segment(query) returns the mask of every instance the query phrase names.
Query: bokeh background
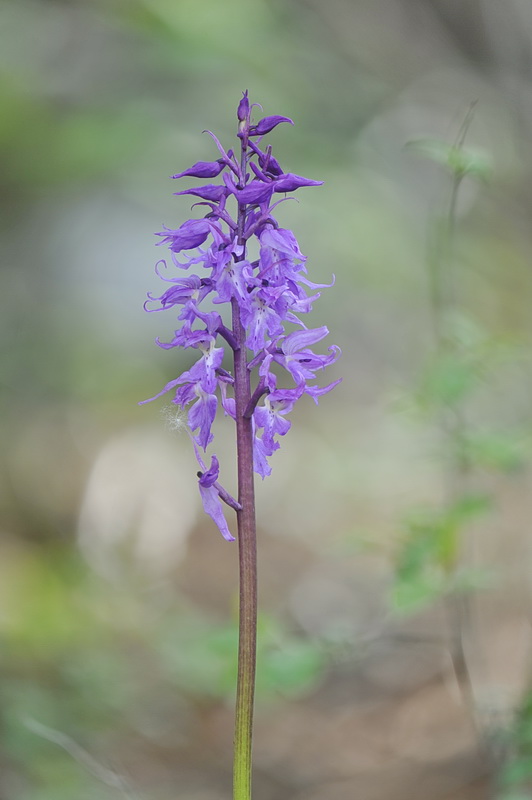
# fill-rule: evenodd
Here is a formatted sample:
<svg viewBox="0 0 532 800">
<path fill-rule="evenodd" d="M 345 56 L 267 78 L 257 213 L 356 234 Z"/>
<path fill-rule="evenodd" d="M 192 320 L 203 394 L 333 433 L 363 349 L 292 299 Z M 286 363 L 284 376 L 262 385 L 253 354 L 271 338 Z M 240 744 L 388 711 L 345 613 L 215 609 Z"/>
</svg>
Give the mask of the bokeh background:
<svg viewBox="0 0 532 800">
<path fill-rule="evenodd" d="M 344 354 L 332 372 L 344 382 L 318 406 L 301 401 L 270 478 L 258 484 L 261 615 L 256 738 L 256 800 L 521 799 L 531 796 L 532 740 L 529 645 L 531 476 L 527 466 L 531 419 L 529 353 L 531 333 L 532 5 L 526 0 L 275 0 L 4 0 L 0 8 L 1 299 L 3 413 L 0 417 L 2 492 L 0 580 L 2 800 L 141 799 L 219 800 L 230 796 L 237 587 L 236 548 L 226 543 L 198 507 L 194 457 L 166 399 L 138 407 L 185 367 L 180 354 L 158 350 L 153 341 L 174 331 L 173 313 L 147 315 L 141 310 L 147 290 L 158 292 L 153 232 L 186 220 L 190 201 L 172 196 L 171 174 L 217 155 L 205 128 L 231 144 L 236 106 L 245 88 L 267 113 L 291 116 L 296 126 L 281 126 L 267 138 L 286 170 L 326 181 L 279 208 L 280 223 L 296 232 L 314 281 L 337 280 L 315 306 L 311 324 L 327 325 Z M 476 110 L 465 142 L 489 167 L 489 180 L 464 179 L 457 211 L 453 265 L 469 338 L 492 342 L 497 364 L 469 402 L 471 420 L 490 433 L 475 473 L 476 485 L 491 494 L 491 510 L 466 530 L 460 564 L 467 570 L 468 624 L 458 627 L 466 663 L 461 676 L 451 655 L 457 638 L 444 601 L 413 569 L 396 591 L 406 519 L 413 509 L 442 502 L 445 469 L 437 420 L 414 410 L 412 400 L 432 348 L 427 273 L 430 230 L 445 207 L 450 171 L 405 146 L 417 138 L 453 142 L 472 102 Z M 217 433 L 224 484 L 234 485 L 231 430 L 222 425 Z"/>
</svg>

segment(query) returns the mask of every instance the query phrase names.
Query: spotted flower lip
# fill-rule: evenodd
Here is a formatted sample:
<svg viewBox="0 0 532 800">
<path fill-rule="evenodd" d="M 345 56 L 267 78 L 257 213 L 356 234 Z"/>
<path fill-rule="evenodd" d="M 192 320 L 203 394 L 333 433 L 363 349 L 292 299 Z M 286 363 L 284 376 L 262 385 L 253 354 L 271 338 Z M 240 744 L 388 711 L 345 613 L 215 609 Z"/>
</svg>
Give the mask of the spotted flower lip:
<svg viewBox="0 0 532 800">
<path fill-rule="evenodd" d="M 213 425 L 219 412 L 235 422 L 237 415 L 235 380 L 225 361 L 226 352 L 244 348 L 251 384 L 251 397 L 244 416 L 251 421 L 254 471 L 263 478 L 271 474 L 270 460 L 291 428 L 289 415 L 305 394 L 316 402 L 340 383 L 340 378 L 322 386 L 317 380 L 323 370 L 336 362 L 341 352 L 334 344 L 323 353 L 314 350 L 330 333 L 325 325 L 309 328 L 301 318 L 331 283 L 316 283 L 307 278 L 307 261 L 293 232 L 279 225 L 274 214 L 284 199 L 275 196 L 321 185 L 322 182 L 284 171 L 268 146 L 260 139 L 282 123 L 294 124 L 290 118 L 278 115 L 265 116 L 254 125 L 251 116 L 258 104 L 251 104 L 246 90 L 237 106 L 238 132 L 243 163 L 230 148 L 226 150 L 213 132 L 208 132 L 221 157 L 213 161 L 200 161 L 173 176 L 177 178 L 199 178 L 200 186 L 183 188 L 174 194 L 198 198 L 193 207 L 196 215 L 176 228 L 165 227 L 157 234 L 158 244 L 168 247 L 171 259 L 157 262 L 156 273 L 168 286 L 162 294 L 149 293 L 145 308 L 149 312 L 173 309 L 179 321 L 173 336 L 155 342 L 164 350 L 182 348 L 195 357 L 194 363 L 143 404 L 170 393 L 171 402 L 187 412 L 187 427 L 200 468 L 198 484 L 203 506 L 228 542 L 233 540 L 222 507 L 222 502 L 238 511 L 240 507 L 219 482 L 219 461 L 214 454 L 207 469 L 199 450 L 206 452 L 214 440 Z M 245 332 L 242 339 L 237 323 L 234 331 L 226 327 L 224 305 L 234 309 Z M 220 175 L 220 183 L 210 182 Z"/>
</svg>

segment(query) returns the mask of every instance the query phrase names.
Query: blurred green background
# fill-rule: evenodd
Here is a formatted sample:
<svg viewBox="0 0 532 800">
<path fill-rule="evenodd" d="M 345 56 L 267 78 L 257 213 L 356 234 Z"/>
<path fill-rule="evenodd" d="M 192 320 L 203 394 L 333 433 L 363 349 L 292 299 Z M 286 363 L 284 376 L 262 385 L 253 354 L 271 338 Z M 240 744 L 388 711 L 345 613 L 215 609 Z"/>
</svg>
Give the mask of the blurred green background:
<svg viewBox="0 0 532 800">
<path fill-rule="evenodd" d="M 258 483 L 262 606 L 256 746 L 256 800 L 314 800 L 529 797 L 531 768 L 529 677 L 530 474 L 526 467 L 530 437 L 532 30 L 532 5 L 516 0 L 233 0 L 5 0 L 0 6 L 0 72 L 2 413 L 0 418 L 2 493 L 0 581 L 1 693 L 0 800 L 62 800 L 125 797 L 147 800 L 219 800 L 230 796 L 233 686 L 235 673 L 236 549 L 224 541 L 198 507 L 194 457 L 165 400 L 137 406 L 186 367 L 182 355 L 157 349 L 153 341 L 174 331 L 173 315 L 144 315 L 145 292 L 159 292 L 153 232 L 182 223 L 190 210 L 168 176 L 217 154 L 205 128 L 231 147 L 242 90 L 269 113 L 294 118 L 267 137 L 285 170 L 326 181 L 279 208 L 278 220 L 296 232 L 314 282 L 337 281 L 315 305 L 311 325 L 327 325 L 344 354 L 332 371 L 344 380 L 318 407 L 302 401 L 268 480 Z M 423 504 L 439 504 L 443 489 L 437 425 L 412 402 L 432 348 L 426 265 L 434 219 L 444 211 L 449 174 L 404 145 L 425 138 L 452 142 L 472 102 L 478 103 L 465 145 L 491 164 L 489 181 L 465 180 L 458 202 L 453 266 L 469 339 L 491 342 L 497 366 L 471 399 L 469 412 L 481 430 L 506 432 L 481 439 L 476 484 L 492 496 L 492 509 L 465 538 L 463 559 L 470 584 L 471 618 L 464 636 L 475 713 L 461 699 L 449 657 L 452 635 L 443 606 L 413 571 L 400 572 L 413 607 L 408 615 L 398 612 L 394 582 L 405 518 Z M 223 484 L 234 486 L 231 429 L 221 424 L 218 435 Z M 503 773 L 484 752 L 492 738 L 501 739 Z"/>
</svg>

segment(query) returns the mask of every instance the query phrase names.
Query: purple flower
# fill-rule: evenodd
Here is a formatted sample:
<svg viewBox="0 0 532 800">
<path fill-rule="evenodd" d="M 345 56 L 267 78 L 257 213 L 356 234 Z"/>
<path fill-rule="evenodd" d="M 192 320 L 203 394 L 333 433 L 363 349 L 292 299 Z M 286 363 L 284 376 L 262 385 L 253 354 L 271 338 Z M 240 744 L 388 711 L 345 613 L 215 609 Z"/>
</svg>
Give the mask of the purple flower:
<svg viewBox="0 0 532 800">
<path fill-rule="evenodd" d="M 255 355 L 265 346 L 269 337 L 274 337 L 281 334 L 283 330 L 281 317 L 275 307 L 275 303 L 283 289 L 271 290 L 264 288 L 254 292 L 247 306 L 241 307 L 240 314 L 242 322 L 248 332 L 246 340 L 246 344 Z"/>
<path fill-rule="evenodd" d="M 244 204 L 257 204 L 269 201 L 274 190 L 274 184 L 256 180 L 254 180 L 243 189 L 235 189 L 234 193 L 239 203 Z"/>
<path fill-rule="evenodd" d="M 260 236 L 260 242 L 262 246 L 269 247 L 278 252 L 286 255 L 294 259 L 305 260 L 304 256 L 301 252 L 297 241 L 292 231 L 281 228 L 276 228 L 271 225 L 266 225 L 263 230 Z"/>
<path fill-rule="evenodd" d="M 318 369 L 322 369 L 336 361 L 340 354 L 339 348 L 333 345 L 329 349 L 329 355 L 318 355 L 308 349 L 308 345 L 314 344 L 327 336 L 329 332 L 326 326 L 316 329 L 307 329 L 292 333 L 285 337 L 280 346 L 273 356 L 273 360 L 282 365 L 292 376 L 297 384 L 303 384 L 315 378 L 314 372 Z"/>
<path fill-rule="evenodd" d="M 176 253 L 197 247 L 205 241 L 211 231 L 211 227 L 207 219 L 200 220 L 190 220 L 184 223 L 179 229 L 175 230 L 165 229 L 155 235 L 163 237 L 159 244 L 164 244 L 168 243 L 171 251 Z"/>
<path fill-rule="evenodd" d="M 218 303 L 230 302 L 233 297 L 237 299 L 241 307 L 247 307 L 250 303 L 250 294 L 247 289 L 252 286 L 253 278 L 253 273 L 252 268 L 248 261 L 234 261 L 234 254 L 230 251 L 224 251 L 223 258 L 219 259 L 217 266 L 213 273 L 215 279 L 218 296 L 213 302 Z"/>
<path fill-rule="evenodd" d="M 221 506 L 222 501 L 239 511 L 241 507 L 218 482 L 220 464 L 214 455 L 207 470 L 199 451 L 207 449 L 213 440 L 213 426 L 219 407 L 228 420 L 237 421 L 237 412 L 250 420 L 254 469 L 263 479 L 271 473 L 269 460 L 292 425 L 288 416 L 302 396 L 309 395 L 315 402 L 339 383 L 338 379 L 322 387 L 316 384 L 317 373 L 335 362 L 341 353 L 334 345 L 324 354 L 315 353 L 313 348 L 329 334 L 325 325 L 309 329 L 302 320 L 320 294 L 318 290 L 332 285 L 311 282 L 307 276 L 306 260 L 292 231 L 279 226 L 274 215 L 282 200 L 273 201 L 274 194 L 292 192 L 322 183 L 283 170 L 268 146 L 262 150 L 256 140 L 275 129 L 281 122 L 294 123 L 287 116 L 267 116 L 251 125 L 252 106 L 245 91 L 237 109 L 240 155 L 225 149 L 214 134 L 208 131 L 221 157 L 214 161 L 201 161 L 173 177 L 199 177 L 203 184 L 174 193 L 200 198 L 193 208 L 203 208 L 204 216 L 187 220 L 180 227 L 161 230 L 158 244 L 168 246 L 176 269 L 195 273 L 170 277 L 164 259 L 155 267 L 159 277 L 171 285 L 159 296 L 148 294 L 146 311 L 174 310 L 179 324 L 170 342 L 155 341 L 164 349 L 182 348 L 196 357 L 190 367 L 168 383 L 151 401 L 173 391 L 172 403 L 187 411 L 187 426 L 201 471 L 198 475 L 202 504 L 227 540 L 232 540 Z M 224 355 L 244 354 L 250 381 L 232 375 Z M 221 174 L 223 183 L 216 185 L 208 181 Z"/>
<path fill-rule="evenodd" d="M 175 388 L 176 391 L 173 402 L 183 408 L 194 402 L 188 413 L 188 423 L 191 431 L 200 430 L 194 437 L 195 441 L 205 450 L 213 438 L 211 429 L 216 413 L 218 401 L 215 393 L 218 386 L 218 378 L 217 371 L 221 366 L 224 353 L 223 349 L 214 347 L 215 339 L 206 331 L 189 331 L 188 340 L 191 346 L 197 347 L 202 351 L 202 356 L 189 370 L 184 372 L 176 379 L 168 383 L 158 394 L 142 403 L 150 402 Z"/>
<path fill-rule="evenodd" d="M 211 458 L 211 464 L 208 470 L 205 469 L 205 465 L 196 451 L 196 455 L 203 471 L 198 473 L 199 480 L 198 484 L 204 510 L 213 520 L 227 541 L 233 541 L 235 540 L 229 530 L 222 508 L 219 490 L 217 486 L 217 482 L 219 475 L 219 465 L 217 457 L 214 454 Z"/>
<path fill-rule="evenodd" d="M 303 393 L 305 387 L 301 386 L 294 389 L 288 389 L 275 390 L 265 397 L 264 405 L 256 407 L 253 414 L 255 433 L 255 448 L 257 452 L 257 456 L 254 461 L 254 469 L 263 478 L 270 474 L 271 470 L 266 458 L 271 456 L 280 446 L 274 437 L 287 435 L 292 423 L 283 416 L 292 410 L 294 405 Z M 257 430 L 262 429 L 262 435 L 257 434 Z"/>
<path fill-rule="evenodd" d="M 148 293 L 148 299 L 145 304 L 146 310 L 150 312 L 163 310 L 172 306 L 181 304 L 185 304 L 193 300 L 195 304 L 201 302 L 205 296 L 212 291 L 212 282 L 208 279 L 200 279 L 198 275 L 193 275 L 187 278 L 177 278 L 171 279 L 175 285 L 166 290 L 160 297 L 156 298 L 150 293 Z M 159 308 L 147 308 L 148 302 L 160 302 Z"/>
</svg>

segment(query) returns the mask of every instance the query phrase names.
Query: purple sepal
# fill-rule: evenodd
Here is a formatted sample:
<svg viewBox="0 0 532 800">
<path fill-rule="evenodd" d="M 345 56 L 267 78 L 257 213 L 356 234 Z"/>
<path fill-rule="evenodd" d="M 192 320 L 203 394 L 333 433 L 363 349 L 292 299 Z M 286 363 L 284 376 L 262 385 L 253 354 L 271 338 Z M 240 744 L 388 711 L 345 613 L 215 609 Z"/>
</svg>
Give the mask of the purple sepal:
<svg viewBox="0 0 532 800">
<path fill-rule="evenodd" d="M 327 326 L 323 326 L 315 329 L 306 329 L 301 331 L 297 331 L 290 334 L 285 338 L 281 346 L 282 351 L 286 355 L 291 356 L 300 350 L 318 342 L 327 336 L 329 332 Z"/>
<path fill-rule="evenodd" d="M 256 125 L 250 127 L 249 136 L 260 136 L 268 133 L 281 123 L 286 122 L 293 125 L 293 120 L 287 117 L 276 115 L 268 116 L 259 121 Z"/>
<path fill-rule="evenodd" d="M 219 202 L 223 196 L 227 196 L 228 192 L 226 186 L 214 185 L 206 185 L 206 186 L 189 189 L 174 193 L 175 196 L 186 195 L 191 195 L 199 197 L 203 199 L 215 202 Z"/>
<path fill-rule="evenodd" d="M 180 381 L 180 377 L 171 381 L 167 384 L 165 386 L 162 390 L 152 397 L 148 399 L 138 402 L 138 405 L 142 405 L 151 402 L 156 399 L 162 396 L 169 391 L 179 385 Z"/>
<path fill-rule="evenodd" d="M 268 147 L 266 153 L 262 152 L 258 146 L 250 139 L 249 144 L 250 147 L 258 157 L 259 166 L 262 172 L 272 177 L 279 177 L 283 175 L 283 171 L 278 161 L 272 156 L 270 147 Z M 250 163 L 253 169 L 253 162 Z"/>
<path fill-rule="evenodd" d="M 264 183 L 268 180 L 266 175 L 254 161 L 250 161 L 249 165 L 252 171 L 258 180 Z"/>
<path fill-rule="evenodd" d="M 336 387 L 340 383 L 342 382 L 342 378 L 336 380 L 324 387 L 310 386 L 305 387 L 305 393 L 311 396 L 318 406 L 318 397 L 319 397 L 327 393 Z"/>
<path fill-rule="evenodd" d="M 263 230 L 260 236 L 261 245 L 267 246 L 279 252 L 296 259 L 301 260 L 305 260 L 305 256 L 301 252 L 295 236 L 289 229 L 275 228 L 268 224 Z"/>
<path fill-rule="evenodd" d="M 197 220 L 189 220 L 176 230 L 166 229 L 155 234 L 164 238 L 158 244 L 169 243 L 170 250 L 175 253 L 194 248 L 202 244 L 207 238 L 212 229 L 207 219 L 201 219 Z"/>
<path fill-rule="evenodd" d="M 254 471 L 261 476 L 263 480 L 271 474 L 272 469 L 267 460 L 268 455 L 269 456 L 273 454 L 268 452 L 261 438 L 255 436 L 253 446 L 253 461 Z"/>
<path fill-rule="evenodd" d="M 258 204 L 268 202 L 274 190 L 274 183 L 268 183 L 258 180 L 253 180 L 244 189 L 235 189 L 234 193 L 239 203 L 244 204 Z"/>
<path fill-rule="evenodd" d="M 291 389 L 285 389 L 275 390 L 265 397 L 264 405 L 256 407 L 253 413 L 254 435 L 254 470 L 264 478 L 272 472 L 267 460 L 280 446 L 274 437 L 286 435 L 291 426 L 291 422 L 283 417 L 292 410 L 295 403 L 306 390 L 304 384 Z M 257 429 L 262 429 L 262 436 L 258 435 Z"/>
<path fill-rule="evenodd" d="M 223 159 L 218 159 L 217 161 L 211 162 L 199 161 L 189 168 L 172 176 L 173 179 L 189 176 L 189 177 L 210 178 L 217 177 L 224 168 L 225 164 Z"/>
<path fill-rule="evenodd" d="M 195 441 L 205 450 L 214 437 L 211 431 L 212 424 L 216 416 L 217 404 L 217 395 L 204 393 L 198 386 L 195 391 L 198 395 L 198 399 L 190 409 L 188 415 L 188 420 L 189 426 L 192 431 L 199 429 L 199 433 L 194 436 Z"/>
<path fill-rule="evenodd" d="M 316 181 L 309 179 L 290 173 L 286 173 L 278 178 L 275 182 L 275 192 L 290 192 L 302 187 L 323 185 L 323 181 Z"/>
</svg>

